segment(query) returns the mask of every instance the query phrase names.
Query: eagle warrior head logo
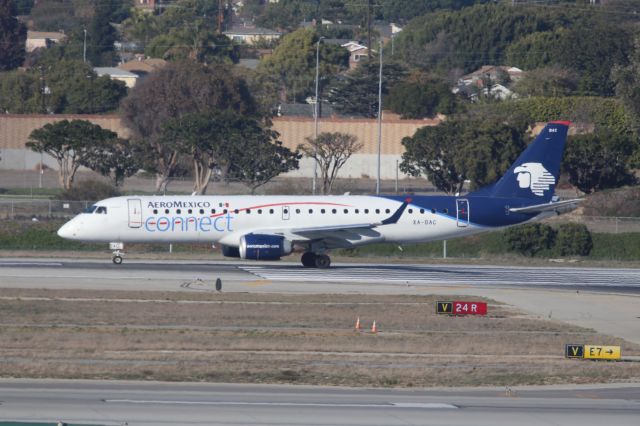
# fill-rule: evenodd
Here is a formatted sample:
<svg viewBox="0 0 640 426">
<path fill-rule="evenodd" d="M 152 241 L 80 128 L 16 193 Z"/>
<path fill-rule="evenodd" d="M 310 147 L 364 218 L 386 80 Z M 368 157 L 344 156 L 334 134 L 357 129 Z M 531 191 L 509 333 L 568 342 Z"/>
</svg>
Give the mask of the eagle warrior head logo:
<svg viewBox="0 0 640 426">
<path fill-rule="evenodd" d="M 530 188 L 533 193 L 538 196 L 543 196 L 545 190 L 549 190 L 550 186 L 556 184 L 555 177 L 550 172 L 545 169 L 541 163 L 524 163 L 514 169 L 514 173 L 517 174 L 517 178 L 520 188 Z"/>
</svg>

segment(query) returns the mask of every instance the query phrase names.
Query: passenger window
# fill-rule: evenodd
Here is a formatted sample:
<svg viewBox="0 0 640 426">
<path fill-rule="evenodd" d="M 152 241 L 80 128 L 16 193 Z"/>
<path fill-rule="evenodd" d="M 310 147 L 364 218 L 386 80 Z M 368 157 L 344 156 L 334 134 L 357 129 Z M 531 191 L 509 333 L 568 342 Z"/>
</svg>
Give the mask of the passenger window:
<svg viewBox="0 0 640 426">
<path fill-rule="evenodd" d="M 227 209 L 224 209 L 223 212 L 223 214 L 226 214 L 227 213 Z"/>
<path fill-rule="evenodd" d="M 153 212 L 154 215 L 157 215 L 158 214 L 158 210 L 156 209 L 154 209 Z"/>
<path fill-rule="evenodd" d="M 348 214 L 348 209 L 344 209 L 344 213 L 347 214 Z"/>
<path fill-rule="evenodd" d="M 181 209 L 177 209 L 176 212 L 177 214 L 181 214 Z"/>
<path fill-rule="evenodd" d="M 332 213 L 335 214 L 337 213 L 337 210 L 336 209 L 332 209 Z"/>
<path fill-rule="evenodd" d="M 365 209 L 364 212 L 366 214 L 370 213 L 369 212 L 369 209 Z"/>
<path fill-rule="evenodd" d="M 408 213 L 411 214 L 413 213 L 413 209 L 408 209 Z"/>
<path fill-rule="evenodd" d="M 170 213 L 169 209 L 165 209 L 165 214 L 169 214 Z"/>
<path fill-rule="evenodd" d="M 258 214 L 262 214 L 262 209 L 258 209 L 257 213 L 258 211 Z"/>
<path fill-rule="evenodd" d="M 300 214 L 300 209 L 296 209 L 296 213 L 299 214 Z"/>
<path fill-rule="evenodd" d="M 432 208 L 431 211 L 432 214 L 435 214 L 436 213 L 436 209 Z"/>
<path fill-rule="evenodd" d="M 389 214 L 391 212 L 389 211 L 391 210 L 387 209 L 386 208 L 385 213 Z"/>
<path fill-rule="evenodd" d="M 250 214 L 251 212 L 250 208 L 249 210 L 248 208 L 246 211 L 247 214 Z"/>
<path fill-rule="evenodd" d="M 442 211 L 443 213 L 448 214 L 448 209 L 446 208 L 445 207 Z"/>
<path fill-rule="evenodd" d="M 375 209 L 375 213 L 378 214 L 380 213 L 380 210 L 379 209 Z"/>
<path fill-rule="evenodd" d="M 283 214 L 288 214 L 288 209 L 283 209 Z"/>
<path fill-rule="evenodd" d="M 236 208 L 234 211 L 235 214 L 238 214 L 239 212 L 238 208 L 237 210 Z"/>
<path fill-rule="evenodd" d="M 313 209 L 309 209 L 308 213 L 309 211 L 309 214 L 311 214 L 313 213 Z"/>
<path fill-rule="evenodd" d="M 425 210 L 424 209 L 420 209 L 420 213 L 423 214 L 424 214 Z"/>
<path fill-rule="evenodd" d="M 359 209 L 355 209 L 355 214 L 358 214 L 359 213 Z"/>
<path fill-rule="evenodd" d="M 273 214 L 274 212 L 273 208 L 272 210 L 271 208 L 269 211 L 270 214 Z"/>
<path fill-rule="evenodd" d="M 215 209 L 211 209 L 211 214 L 215 214 L 216 212 L 216 210 Z"/>
<path fill-rule="evenodd" d="M 192 209 L 188 209 L 188 214 L 192 214 Z"/>
<path fill-rule="evenodd" d="M 200 209 L 199 213 L 200 211 L 200 214 L 204 214 L 204 209 Z"/>
<path fill-rule="evenodd" d="M 321 213 L 324 214 L 325 213 L 325 209 L 321 209 Z"/>
</svg>

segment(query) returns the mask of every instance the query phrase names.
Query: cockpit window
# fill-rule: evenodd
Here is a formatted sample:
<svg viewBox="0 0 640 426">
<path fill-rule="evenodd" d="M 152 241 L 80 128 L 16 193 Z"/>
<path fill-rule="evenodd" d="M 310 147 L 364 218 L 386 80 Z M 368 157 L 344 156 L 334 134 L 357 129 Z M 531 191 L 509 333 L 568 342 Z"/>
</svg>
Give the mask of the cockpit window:
<svg viewBox="0 0 640 426">
<path fill-rule="evenodd" d="M 97 206 L 96 205 L 92 205 L 88 207 L 82 212 L 84 213 L 88 213 L 90 214 L 94 212 L 97 208 Z"/>
<path fill-rule="evenodd" d="M 106 214 L 107 212 L 107 208 L 103 206 L 98 206 L 95 212 L 97 214 Z"/>
</svg>

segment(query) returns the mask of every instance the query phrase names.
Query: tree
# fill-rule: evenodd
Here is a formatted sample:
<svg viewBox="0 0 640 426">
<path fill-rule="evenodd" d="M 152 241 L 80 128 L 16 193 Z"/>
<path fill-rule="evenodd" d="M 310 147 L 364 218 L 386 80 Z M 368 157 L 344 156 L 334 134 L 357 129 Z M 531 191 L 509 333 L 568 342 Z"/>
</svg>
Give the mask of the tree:
<svg viewBox="0 0 640 426">
<path fill-rule="evenodd" d="M 62 188 L 67 190 L 72 188 L 76 172 L 80 166 L 93 164 L 99 156 L 103 155 L 102 147 L 118 137 L 114 132 L 102 128 L 85 120 L 63 120 L 52 124 L 48 124 L 32 132 L 26 145 L 30 149 L 36 152 L 49 154 L 58 162 L 59 170 L 59 182 Z"/>
<path fill-rule="evenodd" d="M 296 151 L 292 151 L 282 145 L 282 142 L 277 140 L 278 133 L 270 130 L 257 135 L 253 138 L 245 140 L 246 145 L 242 156 L 234 160 L 231 165 L 230 174 L 232 178 L 245 184 L 251 189 L 251 193 L 254 194 L 257 188 L 267 183 L 279 175 L 293 170 L 298 169 L 299 161 L 301 155 Z"/>
<path fill-rule="evenodd" d="M 361 64 L 356 69 L 342 77 L 329 89 L 328 100 L 338 110 L 343 113 L 359 115 L 370 118 L 377 118 L 378 110 L 379 72 L 379 62 L 374 61 Z M 389 94 L 389 88 L 402 79 L 406 72 L 405 68 L 397 63 L 391 62 L 383 64 L 382 89 L 383 97 Z"/>
<path fill-rule="evenodd" d="M 514 85 L 514 90 L 519 96 L 550 97 L 557 97 L 568 96 L 576 92 L 578 83 L 576 77 L 571 71 L 556 65 L 540 68 L 529 71 Z"/>
<path fill-rule="evenodd" d="M 77 60 L 53 59 L 55 57 L 49 57 L 40 61 L 40 65 L 25 72 L 21 71 L 0 74 L 0 109 L 14 113 L 42 113 L 43 108 L 50 113 L 92 114 L 112 111 L 118 108 L 120 101 L 127 93 L 126 85 L 122 81 L 113 80 L 106 76 L 99 77 L 89 65 Z M 42 86 L 43 82 L 46 88 L 43 93 Z"/>
<path fill-rule="evenodd" d="M 148 56 L 166 59 L 167 60 L 183 60 L 187 59 L 205 64 L 218 62 L 237 63 L 239 60 L 239 47 L 233 44 L 229 38 L 223 35 L 216 34 L 214 30 L 201 27 L 196 25 L 195 28 L 185 28 L 173 29 L 167 34 L 161 34 L 155 37 L 146 47 L 145 52 Z"/>
<path fill-rule="evenodd" d="M 358 142 L 356 137 L 352 135 L 338 132 L 333 133 L 325 132 L 321 132 L 316 139 L 312 138 L 307 138 L 307 145 L 302 145 L 298 148 L 308 157 L 314 159 L 317 163 L 319 168 L 322 181 L 322 194 L 330 194 L 335 180 L 339 171 L 350 157 L 362 148 L 363 144 Z"/>
<path fill-rule="evenodd" d="M 93 155 L 89 156 L 81 162 L 82 165 L 104 176 L 110 177 L 113 181 L 113 185 L 117 188 L 122 184 L 125 178 L 132 176 L 140 170 L 142 162 L 140 153 L 135 145 L 131 144 L 128 140 L 116 137 L 106 137 L 103 144 L 95 144 Z"/>
<path fill-rule="evenodd" d="M 314 31 L 305 29 L 299 29 L 283 37 L 271 56 L 265 57 L 258 66 L 258 72 L 269 79 L 278 83 L 281 101 L 302 101 L 314 92 L 314 87 L 316 63 L 316 52 L 318 37 Z M 323 77 L 323 83 L 329 78 L 347 67 L 348 63 L 349 52 L 342 47 L 330 44 L 320 43 L 320 62 L 319 75 Z"/>
<path fill-rule="evenodd" d="M 27 34 L 25 25 L 19 22 L 16 17 L 17 11 L 13 0 L 0 0 L 0 71 L 10 70 L 19 67 L 25 59 L 25 52 L 24 48 Z"/>
<path fill-rule="evenodd" d="M 537 223 L 531 223 L 509 228 L 504 233 L 504 240 L 509 250 L 517 251 L 524 255 L 532 257 L 542 250 L 550 249 L 553 245 L 555 240 L 555 231 L 549 225 Z"/>
<path fill-rule="evenodd" d="M 614 188 L 635 183 L 636 179 L 634 175 L 629 169 L 630 161 L 634 152 L 639 151 L 638 143 L 628 136 L 619 134 L 602 128 L 594 133 L 574 136 L 570 136 L 568 142 L 562 165 L 562 170 L 569 175 L 569 182 L 583 192 L 588 193 L 608 188 Z"/>
<path fill-rule="evenodd" d="M 218 172 L 225 181 L 233 179 L 247 183 L 253 191 L 279 174 L 298 167 L 298 155 L 283 147 L 277 140 L 277 132 L 263 128 L 257 120 L 228 109 L 220 111 L 216 110 L 187 114 L 178 119 L 169 120 L 163 129 L 163 138 L 174 142 L 181 153 L 189 155 L 193 162 L 194 172 L 194 192 L 204 194 L 214 171 Z"/>
<path fill-rule="evenodd" d="M 405 119 L 419 119 L 427 117 L 432 117 L 438 113 L 445 114 L 451 114 L 455 112 L 456 108 L 456 100 L 455 96 L 451 91 L 448 85 L 444 82 L 433 79 L 429 79 L 425 81 L 403 81 L 396 84 L 389 90 L 389 94 L 383 102 L 393 112 L 399 114 Z"/>
<path fill-rule="evenodd" d="M 180 151 L 173 142 L 163 137 L 163 125 L 171 119 L 178 118 L 191 113 L 230 109 L 250 117 L 256 116 L 256 106 L 244 80 L 234 75 L 230 67 L 225 65 L 212 65 L 206 66 L 188 61 L 184 61 L 170 64 L 158 71 L 151 74 L 131 90 L 129 95 L 123 102 L 121 107 L 124 123 L 133 132 L 133 140 L 145 153 L 144 169 L 156 173 L 156 192 L 163 192 L 177 166 Z"/>
<path fill-rule="evenodd" d="M 593 243 L 591 235 L 588 229 L 584 224 L 574 223 L 567 223 L 559 225 L 555 240 L 555 250 L 562 256 L 588 256 L 593 247 Z"/>
<path fill-rule="evenodd" d="M 454 119 L 446 121 L 437 126 L 428 126 L 417 130 L 413 137 L 406 137 L 402 140 L 405 150 L 400 168 L 404 172 L 413 176 L 425 175 L 436 188 L 449 194 L 462 192 L 465 180 L 471 180 L 473 189 L 491 184 L 504 174 L 526 145 L 525 124 L 512 119 L 512 123 L 506 123 L 497 119 L 480 118 L 482 119 Z"/>
<path fill-rule="evenodd" d="M 117 34 L 115 29 L 110 22 L 112 15 L 113 8 L 117 2 L 116 0 L 99 0 L 94 5 L 94 13 L 87 29 L 87 48 L 86 52 L 88 61 L 95 66 L 110 66 L 116 63 L 116 56 L 114 44 L 117 40 Z"/>
</svg>

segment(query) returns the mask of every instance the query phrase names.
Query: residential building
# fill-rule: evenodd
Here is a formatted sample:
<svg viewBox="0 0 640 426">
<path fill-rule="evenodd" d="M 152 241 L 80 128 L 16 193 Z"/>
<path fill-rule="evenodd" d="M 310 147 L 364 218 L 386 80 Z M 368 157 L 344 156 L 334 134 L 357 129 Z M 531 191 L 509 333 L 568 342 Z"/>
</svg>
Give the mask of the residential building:
<svg viewBox="0 0 640 426">
<path fill-rule="evenodd" d="M 360 62 L 368 59 L 368 49 L 366 46 L 362 45 L 355 41 L 350 41 L 341 45 L 345 48 L 350 52 L 349 61 L 349 69 L 351 70 L 356 69 Z"/>
<path fill-rule="evenodd" d="M 31 52 L 38 48 L 46 48 L 50 47 L 53 43 L 58 43 L 66 39 L 67 37 L 64 33 L 60 32 L 50 32 L 32 31 L 28 31 L 25 45 L 25 49 L 27 52 Z"/>
<path fill-rule="evenodd" d="M 117 68 L 128 72 L 136 74 L 140 77 L 142 77 L 150 73 L 158 70 L 164 67 L 168 63 L 164 59 L 154 58 L 146 58 L 142 55 L 137 55 L 135 59 L 132 60 L 118 66 Z"/>
<path fill-rule="evenodd" d="M 281 32 L 269 29 L 246 25 L 234 26 L 230 29 L 222 33 L 237 43 L 253 45 L 261 41 L 271 42 L 277 40 L 282 36 Z"/>
<path fill-rule="evenodd" d="M 129 89 L 130 88 L 134 87 L 139 77 L 137 74 L 115 67 L 93 67 L 94 70 L 98 76 L 108 75 L 111 79 L 116 80 L 123 81 Z"/>
</svg>

